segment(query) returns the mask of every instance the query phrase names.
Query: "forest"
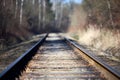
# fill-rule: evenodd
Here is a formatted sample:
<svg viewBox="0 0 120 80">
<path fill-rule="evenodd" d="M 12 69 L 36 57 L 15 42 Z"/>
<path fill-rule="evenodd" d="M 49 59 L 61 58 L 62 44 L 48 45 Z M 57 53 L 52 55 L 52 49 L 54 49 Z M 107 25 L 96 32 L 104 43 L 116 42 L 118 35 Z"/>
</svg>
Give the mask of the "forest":
<svg viewBox="0 0 120 80">
<path fill-rule="evenodd" d="M 117 53 L 116 56 L 120 55 L 116 52 L 120 52 L 120 46 L 119 48 L 120 42 L 120 8 L 120 0 L 80 0 L 82 1 L 81 3 L 77 3 L 73 0 L 69 0 L 69 2 L 65 2 L 65 0 L 0 0 L 0 50 L 2 50 L 6 49 L 8 45 L 13 45 L 21 42 L 25 40 L 30 39 L 32 35 L 41 34 L 41 33 L 58 32 L 64 32 L 69 33 L 82 44 L 90 46 L 100 50 L 109 51 L 113 53 Z"/>
<path fill-rule="evenodd" d="M 4 0 L 0 0 L 0 50 L 4 49 L 9 45 L 11 45 L 22 42 L 23 41 L 31 38 L 32 35 L 44 33 L 49 32 L 63 32 L 67 31 L 69 21 L 69 17 L 67 15 L 69 14 L 68 7 L 64 5 L 62 0 L 8 0 L 10 1 Z M 65 11 L 66 9 L 68 11 Z M 63 13 L 64 10 L 65 12 Z"/>
<path fill-rule="evenodd" d="M 90 47 L 91 48 L 100 52 L 104 52 L 110 56 L 114 56 L 118 58 L 120 60 L 120 41 L 120 9 L 120 0 L 87 0 L 83 0 L 81 4 L 78 4 L 74 5 L 74 9 L 72 15 L 70 15 L 71 24 L 70 25 L 69 32 L 75 33 L 73 35 L 74 39 L 75 38 L 82 44 Z"/>
</svg>

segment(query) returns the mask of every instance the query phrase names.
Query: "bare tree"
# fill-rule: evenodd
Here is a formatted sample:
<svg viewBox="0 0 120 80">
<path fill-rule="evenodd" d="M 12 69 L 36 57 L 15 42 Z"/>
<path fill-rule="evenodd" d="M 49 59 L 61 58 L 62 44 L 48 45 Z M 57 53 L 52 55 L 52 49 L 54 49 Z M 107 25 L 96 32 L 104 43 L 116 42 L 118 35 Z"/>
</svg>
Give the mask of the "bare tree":
<svg viewBox="0 0 120 80">
<path fill-rule="evenodd" d="M 40 26 L 43 28 L 45 27 L 46 21 L 46 1 L 44 0 L 43 3 L 42 7 L 43 6 L 42 8 L 44 9 L 40 9 L 44 11 L 40 12 L 43 14 L 40 16 L 43 16 L 42 23 L 44 23 Z"/>
<path fill-rule="evenodd" d="M 35 0 L 32 1 L 33 7 L 35 3 Z"/>
<path fill-rule="evenodd" d="M 3 0 L 3 5 L 6 6 L 6 0 Z"/>
<path fill-rule="evenodd" d="M 23 6 L 24 0 L 21 0 L 21 4 L 20 13 L 20 26 L 22 24 L 23 14 Z"/>
<path fill-rule="evenodd" d="M 15 0 L 15 19 L 17 17 L 18 5 L 18 0 Z"/>
<path fill-rule="evenodd" d="M 39 14 L 38 25 L 40 27 L 41 15 L 41 0 L 39 0 L 39 7 L 38 5 L 39 9 L 39 13 L 37 14 Z"/>
<path fill-rule="evenodd" d="M 111 7 L 110 0 L 106 0 L 107 2 L 107 4 L 109 12 L 109 16 L 111 23 L 112 28 L 114 28 L 114 23 L 112 14 Z"/>
<path fill-rule="evenodd" d="M 63 11 L 63 0 L 55 0 L 54 2 L 54 6 L 55 18 L 56 24 L 55 25 L 56 27 L 60 28 L 61 24 L 62 17 Z"/>
</svg>

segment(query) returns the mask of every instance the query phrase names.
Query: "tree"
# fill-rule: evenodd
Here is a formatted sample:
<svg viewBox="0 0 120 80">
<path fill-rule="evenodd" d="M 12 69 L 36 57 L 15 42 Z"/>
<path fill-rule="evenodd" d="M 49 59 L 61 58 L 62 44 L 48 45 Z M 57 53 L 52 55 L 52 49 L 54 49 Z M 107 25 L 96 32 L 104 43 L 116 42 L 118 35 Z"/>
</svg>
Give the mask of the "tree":
<svg viewBox="0 0 120 80">
<path fill-rule="evenodd" d="M 119 24 L 115 22 L 118 22 L 119 20 L 118 19 L 118 14 L 120 13 L 119 10 L 119 6 L 118 6 L 120 3 L 120 1 L 118 0 L 100 0 L 102 1 L 98 0 L 91 0 L 93 1 L 88 0 L 84 0 L 82 4 L 84 9 L 85 10 L 87 14 L 89 14 L 87 21 L 89 21 L 89 24 L 91 24 L 91 22 L 98 25 L 99 27 L 100 25 L 103 29 L 103 26 L 105 28 L 114 29 L 117 27 L 115 26 Z M 116 15 L 117 17 L 115 17 Z M 116 20 L 117 18 L 117 21 Z"/>
<path fill-rule="evenodd" d="M 29 38 L 31 34 L 32 35 L 33 34 L 46 32 L 51 30 L 52 32 L 52 28 L 51 27 L 53 23 L 54 19 L 54 14 L 51 8 L 52 8 L 52 4 L 50 0 L 0 0 L 0 46 L 3 45 L 15 43 L 22 41 Z"/>
</svg>

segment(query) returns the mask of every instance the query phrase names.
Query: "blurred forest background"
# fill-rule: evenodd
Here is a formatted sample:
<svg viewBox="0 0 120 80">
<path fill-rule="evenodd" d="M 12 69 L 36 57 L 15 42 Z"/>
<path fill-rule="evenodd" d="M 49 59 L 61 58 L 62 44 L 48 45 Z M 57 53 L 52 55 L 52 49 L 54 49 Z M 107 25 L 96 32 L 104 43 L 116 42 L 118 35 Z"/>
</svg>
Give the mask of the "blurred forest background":
<svg viewBox="0 0 120 80">
<path fill-rule="evenodd" d="M 93 49 L 95 50 L 95 49 L 99 51 L 100 52 L 104 52 L 110 56 L 114 56 L 118 59 L 120 60 L 120 8 L 120 0 L 87 0 L 83 0 L 81 4 L 75 4 L 74 7 L 72 15 L 70 15 L 70 19 L 71 23 L 70 25 L 69 32 L 72 32 L 73 34 L 72 36 L 78 40 L 81 44 L 88 46 Z"/>
<path fill-rule="evenodd" d="M 72 36 L 83 44 L 86 45 L 94 47 L 100 50 L 112 50 L 114 54 L 115 53 L 117 53 L 114 51 L 120 52 L 120 46 L 119 48 L 120 42 L 120 0 L 79 0 L 82 2 L 78 3 L 77 3 L 73 0 L 63 0 L 0 0 L 0 50 L 6 49 L 8 45 L 12 45 L 23 41 L 31 38 L 32 35 L 48 32 L 66 32 L 72 34 Z M 120 55 L 120 54 L 115 54 L 116 56 Z"/>
</svg>

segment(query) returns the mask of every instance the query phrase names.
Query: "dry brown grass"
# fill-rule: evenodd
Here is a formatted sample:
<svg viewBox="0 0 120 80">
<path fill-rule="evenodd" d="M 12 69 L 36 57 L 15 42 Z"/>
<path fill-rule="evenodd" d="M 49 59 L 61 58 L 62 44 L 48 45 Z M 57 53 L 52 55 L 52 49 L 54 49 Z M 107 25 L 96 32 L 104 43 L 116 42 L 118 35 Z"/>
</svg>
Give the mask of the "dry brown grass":
<svg viewBox="0 0 120 80">
<path fill-rule="evenodd" d="M 119 58 L 120 61 L 120 45 L 119 47 L 120 43 L 120 33 L 115 32 L 114 30 L 102 29 L 101 30 L 99 29 L 93 28 L 95 27 L 89 27 L 91 28 L 87 28 L 87 30 L 78 30 L 75 34 L 79 36 L 79 42 L 84 45 L 86 45 L 93 48 L 98 50 L 101 51 L 107 52 L 109 54 L 118 58 Z"/>
</svg>

